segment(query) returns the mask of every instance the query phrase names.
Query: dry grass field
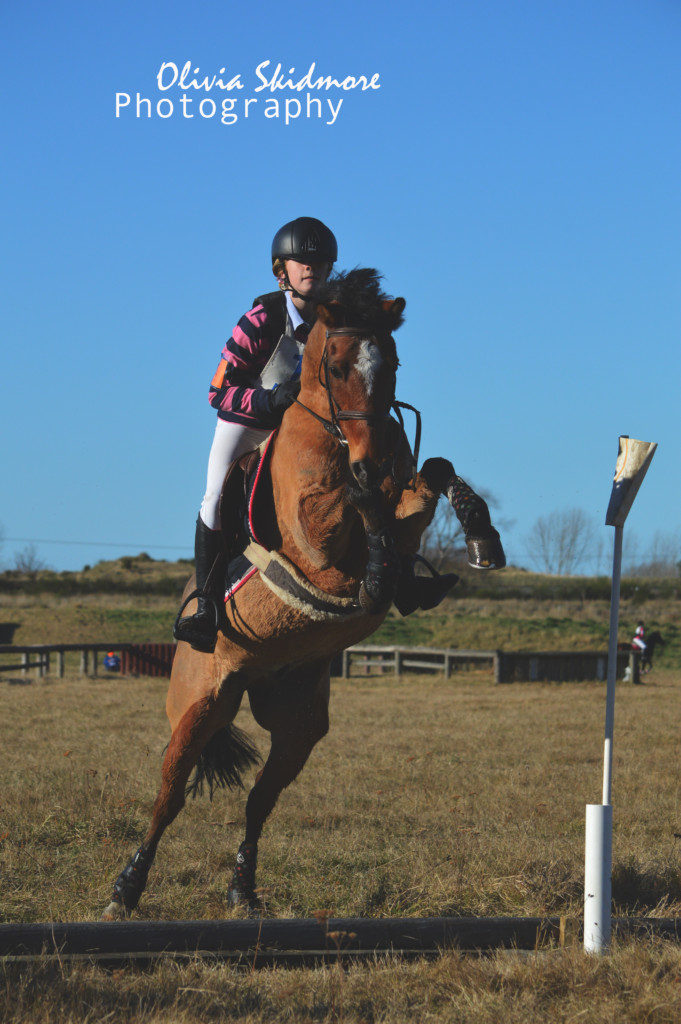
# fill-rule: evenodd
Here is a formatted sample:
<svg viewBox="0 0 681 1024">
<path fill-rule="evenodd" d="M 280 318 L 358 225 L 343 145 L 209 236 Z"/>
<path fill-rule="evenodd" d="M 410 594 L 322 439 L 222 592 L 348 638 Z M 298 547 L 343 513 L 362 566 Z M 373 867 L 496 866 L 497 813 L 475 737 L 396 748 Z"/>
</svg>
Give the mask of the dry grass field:
<svg viewBox="0 0 681 1024">
<path fill-rule="evenodd" d="M 521 684 L 495 688 L 485 674 L 461 674 L 447 683 L 440 677 L 364 677 L 333 683 L 330 731 L 295 784 L 282 797 L 261 842 L 259 876 L 272 914 L 307 917 L 322 909 L 338 916 L 581 914 L 584 805 L 600 799 L 604 688 L 597 684 Z M 665 943 L 623 943 L 603 960 L 586 959 L 578 947 L 536 954 L 504 953 L 482 958 L 445 953 L 436 961 L 404 963 L 386 957 L 365 965 L 249 971 L 214 962 L 165 960 L 150 968 L 121 967 L 113 971 L 87 964 L 3 965 L 0 969 L 0 1019 L 10 1021 L 341 1021 L 354 1022 L 449 1021 L 678 1021 L 681 1017 L 681 950 Z M 4 921 L 96 919 L 108 898 L 112 881 L 147 825 L 167 736 L 163 680 L 102 678 L 88 681 L 76 675 L 15 685 L 0 676 L 0 918 Z M 613 892 L 616 912 L 681 917 L 681 672 L 663 667 L 650 674 L 644 686 L 620 686 L 616 718 L 614 789 L 615 826 Z M 243 826 L 244 793 L 236 792 L 190 803 L 162 842 L 139 913 L 148 919 L 229 917 L 225 892 Z M 237 720 L 267 751 L 266 737 L 244 709 Z"/>
</svg>

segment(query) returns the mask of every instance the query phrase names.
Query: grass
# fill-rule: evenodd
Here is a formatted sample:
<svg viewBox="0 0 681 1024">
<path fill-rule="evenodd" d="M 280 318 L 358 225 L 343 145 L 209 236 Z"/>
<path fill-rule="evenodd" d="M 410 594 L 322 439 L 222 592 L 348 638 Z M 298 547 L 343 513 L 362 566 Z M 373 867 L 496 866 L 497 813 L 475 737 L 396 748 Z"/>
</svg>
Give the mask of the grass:
<svg viewBox="0 0 681 1024">
<path fill-rule="evenodd" d="M 272 914 L 305 917 L 323 909 L 339 916 L 580 914 L 582 904 L 584 807 L 600 795 L 604 690 L 599 684 L 524 684 L 495 688 L 482 673 L 445 681 L 440 677 L 371 677 L 333 683 L 330 734 L 316 749 L 300 778 L 282 796 L 261 842 L 259 874 Z M 217 963 L 164 961 L 149 970 L 121 967 L 112 973 L 88 964 L 0 968 L 0 1020 L 23 1021 L 377 1021 L 673 1021 L 681 1015 L 681 951 L 669 943 L 624 943 L 603 961 L 584 957 L 577 948 L 534 956 L 506 953 L 478 960 L 447 953 L 435 962 L 402 963 L 387 958 L 365 966 L 245 972 Z M 113 879 L 146 828 L 158 780 L 161 751 L 167 740 L 163 680 L 68 677 L 15 686 L 0 680 L 0 916 L 3 921 L 95 919 L 107 901 Z M 617 913 L 681 916 L 681 778 L 678 735 L 681 716 L 681 677 L 677 671 L 657 669 L 643 687 L 619 686 L 616 724 L 614 786 L 615 823 L 613 897 Z M 239 792 L 189 804 L 162 843 L 139 911 L 148 919 L 229 917 L 225 893 L 243 826 L 244 794 Z M 244 709 L 237 720 L 267 751 L 266 737 Z"/>
</svg>

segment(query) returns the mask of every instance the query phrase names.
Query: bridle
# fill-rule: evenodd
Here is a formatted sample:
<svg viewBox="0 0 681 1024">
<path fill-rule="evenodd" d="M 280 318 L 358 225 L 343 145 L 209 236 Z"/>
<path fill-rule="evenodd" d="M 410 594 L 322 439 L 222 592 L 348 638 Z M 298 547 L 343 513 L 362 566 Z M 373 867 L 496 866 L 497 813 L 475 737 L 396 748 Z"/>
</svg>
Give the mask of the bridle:
<svg viewBox="0 0 681 1024">
<path fill-rule="evenodd" d="M 365 329 L 352 327 L 326 329 L 324 348 L 318 370 L 318 381 L 327 393 L 329 409 L 329 419 L 323 417 L 296 398 L 295 402 L 322 424 L 325 430 L 342 446 L 348 448 L 349 444 L 340 425 L 341 421 L 354 420 L 364 420 L 371 424 L 390 418 L 390 412 L 394 411 L 402 429 L 404 430 L 404 421 L 401 409 L 413 410 L 416 418 L 415 439 L 413 449 L 414 461 L 417 465 L 421 436 L 421 414 L 416 408 L 407 403 L 395 400 L 394 392 L 388 410 L 383 415 L 354 410 L 343 410 L 332 393 L 328 356 L 328 340 L 332 336 L 366 337 L 367 333 Z"/>
</svg>

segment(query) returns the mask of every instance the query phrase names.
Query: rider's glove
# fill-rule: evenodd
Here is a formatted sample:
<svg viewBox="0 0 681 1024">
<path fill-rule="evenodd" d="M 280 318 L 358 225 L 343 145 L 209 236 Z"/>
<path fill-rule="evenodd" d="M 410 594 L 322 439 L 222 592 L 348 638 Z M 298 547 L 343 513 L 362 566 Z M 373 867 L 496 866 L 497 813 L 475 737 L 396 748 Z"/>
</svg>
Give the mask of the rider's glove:
<svg viewBox="0 0 681 1024">
<path fill-rule="evenodd" d="M 279 425 L 286 409 L 293 403 L 300 390 L 300 381 L 298 377 L 284 382 L 273 389 L 265 392 L 266 399 L 265 408 L 260 418 L 265 426 L 270 426 L 274 427 Z"/>
</svg>

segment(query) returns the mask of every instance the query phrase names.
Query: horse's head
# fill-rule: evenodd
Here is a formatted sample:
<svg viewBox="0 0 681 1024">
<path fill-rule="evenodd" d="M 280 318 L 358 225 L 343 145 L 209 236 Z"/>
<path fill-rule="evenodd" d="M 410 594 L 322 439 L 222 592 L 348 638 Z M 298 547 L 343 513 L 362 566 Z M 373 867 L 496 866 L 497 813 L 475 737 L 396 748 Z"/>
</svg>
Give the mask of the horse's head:
<svg viewBox="0 0 681 1024">
<path fill-rule="evenodd" d="M 336 277 L 325 286 L 319 297 L 317 312 L 318 318 L 308 340 L 302 367 L 300 401 L 318 419 L 340 447 L 346 450 L 349 470 L 355 484 L 365 491 L 375 487 L 386 474 L 390 428 L 390 410 L 395 397 L 395 384 L 398 361 L 392 331 L 401 324 L 405 302 L 403 298 L 392 299 L 380 292 L 376 270 L 357 269 Z"/>
</svg>

